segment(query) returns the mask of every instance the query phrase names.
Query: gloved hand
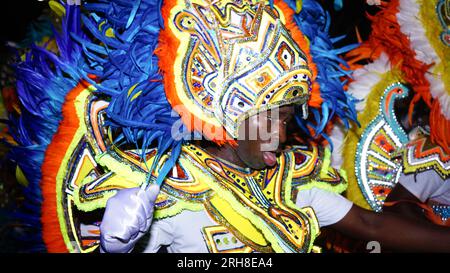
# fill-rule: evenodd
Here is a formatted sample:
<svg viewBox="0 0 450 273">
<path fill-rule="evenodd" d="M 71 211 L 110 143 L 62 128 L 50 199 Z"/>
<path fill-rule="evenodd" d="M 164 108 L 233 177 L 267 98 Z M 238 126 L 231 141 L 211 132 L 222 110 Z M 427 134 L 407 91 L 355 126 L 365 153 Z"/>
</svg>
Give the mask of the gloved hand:
<svg viewBox="0 0 450 273">
<path fill-rule="evenodd" d="M 155 202 L 160 190 L 158 185 L 152 184 L 146 191 L 139 188 L 122 189 L 114 196 L 108 200 L 102 222 L 100 226 L 100 230 L 101 236 L 100 240 L 101 252 L 116 253 L 120 253 L 131 252 L 137 242 L 149 229 L 152 222 Z"/>
</svg>

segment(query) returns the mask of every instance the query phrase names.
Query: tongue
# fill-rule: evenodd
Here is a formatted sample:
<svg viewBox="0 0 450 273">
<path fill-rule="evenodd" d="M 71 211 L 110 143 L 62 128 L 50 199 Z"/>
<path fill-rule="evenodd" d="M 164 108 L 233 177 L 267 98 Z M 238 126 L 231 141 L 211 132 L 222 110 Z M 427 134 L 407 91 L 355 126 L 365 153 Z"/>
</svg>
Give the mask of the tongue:
<svg viewBox="0 0 450 273">
<path fill-rule="evenodd" d="M 263 155 L 263 159 L 266 164 L 266 165 L 270 166 L 274 166 L 277 162 L 276 154 L 272 152 L 264 152 Z"/>
</svg>

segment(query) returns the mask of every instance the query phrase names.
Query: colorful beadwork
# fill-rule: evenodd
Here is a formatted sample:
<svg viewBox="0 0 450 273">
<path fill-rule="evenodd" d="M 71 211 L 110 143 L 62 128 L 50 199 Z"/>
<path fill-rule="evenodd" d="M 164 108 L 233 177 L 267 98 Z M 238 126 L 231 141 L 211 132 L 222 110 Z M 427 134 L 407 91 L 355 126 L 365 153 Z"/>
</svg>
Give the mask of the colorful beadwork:
<svg viewBox="0 0 450 273">
<path fill-rule="evenodd" d="M 394 112 L 394 103 L 396 99 L 407 97 L 409 91 L 408 88 L 400 83 L 395 83 L 386 88 L 380 103 L 378 116 L 369 124 L 358 142 L 355 160 L 355 172 L 359 187 L 373 210 L 380 211 L 386 197 L 397 182 L 402 170 L 401 162 L 396 157 L 396 152 L 404 145 L 408 142 L 408 137 L 398 122 Z"/>
<path fill-rule="evenodd" d="M 408 143 L 403 151 L 403 165 L 405 174 L 420 172 L 431 169 L 435 170 L 441 177 L 444 181 L 450 177 L 450 157 L 442 148 L 431 143 L 428 137 L 423 137 Z"/>
<path fill-rule="evenodd" d="M 193 210 L 206 209 L 219 226 L 205 228 L 203 232 L 209 250 L 215 252 L 269 252 L 273 251 L 302 252 L 310 251 L 319 227 L 312 208 L 296 208 L 291 201 L 293 195 L 291 189 L 298 187 L 299 178 L 304 184 L 307 179 L 311 186 L 328 183 L 337 190 L 342 181 L 336 172 L 329 172 L 328 176 L 321 175 L 322 163 L 318 164 L 319 150 L 316 145 L 296 147 L 279 158 L 276 168 L 259 171 L 252 171 L 237 168 L 213 157 L 200 148 L 192 145 L 185 145 L 179 160 L 166 179 L 156 203 L 155 219 L 173 216 L 186 209 Z M 118 149 L 109 138 L 96 138 L 100 133 L 108 135 L 108 131 L 101 116 L 107 104 L 90 92 L 86 91 L 79 96 L 75 103 L 78 109 L 90 109 L 91 117 L 85 119 L 87 126 L 80 126 L 79 138 L 75 138 L 73 148 L 69 148 L 65 154 L 75 156 L 70 161 L 66 176 L 58 188 L 58 195 L 65 199 L 61 211 L 67 211 L 60 217 L 60 224 L 68 227 L 65 235 L 66 243 L 72 246 L 71 251 L 90 252 L 97 248 L 99 240 L 98 232 L 102 211 L 108 198 L 118 190 L 124 188 L 136 187 L 145 181 L 147 169 L 140 157 L 141 151 Z M 243 228 L 235 225 L 229 217 L 243 218 L 238 223 L 245 221 L 255 228 L 251 232 L 243 232 Z M 236 242 L 219 245 L 216 241 L 220 236 L 218 230 L 235 238 Z M 146 151 L 147 163 L 151 164 L 156 153 L 153 148 Z M 162 157 L 162 161 L 154 170 L 155 177 L 166 158 Z M 326 177 L 335 177 L 328 181 Z M 228 214 L 222 213 L 225 208 Z M 345 189 L 341 187 L 339 192 Z"/>
<path fill-rule="evenodd" d="M 57 53 L 33 46 L 17 66 L 17 92 L 23 105 L 20 115 L 11 115 L 11 134 L 15 140 L 12 159 L 26 178 L 33 209 L 33 215 L 26 218 L 30 226 L 36 227 L 41 247 L 50 252 L 89 252 L 97 249 L 99 223 L 107 200 L 120 189 L 140 186 L 144 189 L 151 181 L 161 186 L 161 194 L 157 199 L 155 219 L 173 216 L 185 209 L 196 211 L 206 208 L 206 200 L 216 200 L 208 204 L 218 206 L 223 202 L 240 203 L 217 197 L 211 185 L 203 182 L 204 175 L 190 165 L 183 148 L 184 140 L 174 136 L 172 129 L 180 124 L 180 135 L 201 134 L 220 145 L 228 143 L 221 138 L 230 135 L 229 144 L 234 144 L 238 123 L 254 113 L 287 104 L 303 104 L 297 120 L 307 135 L 328 137 L 323 132 L 338 117 L 346 124 L 355 119 L 354 100 L 344 92 L 345 62 L 338 56 L 353 46 L 334 49 L 332 44 L 340 40 L 328 38 L 329 16 L 315 0 L 296 1 L 224 0 L 163 0 L 100 0 L 83 2 L 83 9 L 73 1 L 51 2 L 64 15 L 55 37 Z M 271 209 L 272 216 L 266 219 L 250 214 L 246 215 L 258 229 L 246 240 L 236 235 L 239 241 L 266 243 L 257 236 L 262 232 L 273 251 L 311 251 L 314 237 L 319 231 L 312 209 L 297 210 L 291 201 L 291 186 L 275 184 L 285 190 L 285 197 L 280 204 L 285 207 Z M 340 185 L 337 172 L 314 169 L 314 178 Z M 268 198 L 258 194 L 260 203 L 270 207 L 274 205 Z M 295 166 L 295 173 L 309 173 L 300 166 Z M 289 183 L 293 174 L 290 170 L 283 173 Z M 306 120 L 309 111 L 314 115 L 314 122 Z M 305 222 L 291 220 L 296 213 Z M 286 229 L 284 219 L 292 225 Z M 256 183 L 250 179 L 254 192 Z M 200 120 L 199 126 L 190 123 Z"/>
<path fill-rule="evenodd" d="M 224 127 L 229 135 L 234 138 L 238 137 L 237 129 L 240 123 L 250 115 L 278 106 L 294 103 L 307 104 L 310 96 L 312 76 L 306 55 L 300 48 L 284 25 L 286 20 L 276 4 L 272 7 L 263 1 L 217 1 L 209 4 L 204 1 L 189 1 L 179 0 L 170 12 L 171 16 L 168 20 L 170 30 L 179 41 L 178 54 L 173 66 L 174 80 L 173 95 L 170 87 L 166 91 L 173 108 L 180 113 L 188 127 L 195 127 L 190 120 L 186 120 L 191 114 L 201 121 L 197 126 L 205 123 L 217 128 Z M 208 136 L 203 128 L 195 128 Z M 182 109 L 178 104 L 183 103 Z"/>
<path fill-rule="evenodd" d="M 446 222 L 450 217 L 450 206 L 448 205 L 433 205 L 432 208 L 433 212 L 437 215 L 441 217 L 442 222 Z"/>
</svg>

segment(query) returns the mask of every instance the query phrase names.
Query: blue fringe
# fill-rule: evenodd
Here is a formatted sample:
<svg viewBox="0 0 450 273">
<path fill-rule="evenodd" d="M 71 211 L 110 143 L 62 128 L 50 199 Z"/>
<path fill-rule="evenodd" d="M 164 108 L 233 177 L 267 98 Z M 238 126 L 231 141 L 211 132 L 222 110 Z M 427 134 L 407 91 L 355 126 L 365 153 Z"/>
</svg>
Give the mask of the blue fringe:
<svg viewBox="0 0 450 273">
<path fill-rule="evenodd" d="M 139 0 L 132 2 L 120 0 L 102 0 L 94 4 L 86 3 L 84 7 L 91 13 L 82 18 L 84 25 L 91 35 L 102 42 L 105 46 L 101 47 L 87 40 L 75 38 L 82 45 L 87 61 L 83 71 L 97 75 L 101 83 L 95 85 L 99 93 L 102 93 L 111 97 L 111 103 L 107 110 L 109 120 L 108 124 L 119 133 L 118 138 L 122 144 L 132 144 L 141 149 L 143 158 L 146 149 L 151 146 L 158 148 L 155 163 L 164 154 L 171 150 L 170 158 L 162 168 L 155 183 L 161 184 L 164 178 L 174 165 L 181 150 L 182 140 L 174 141 L 171 132 L 173 125 L 180 117 L 174 112 L 165 95 L 162 77 L 159 73 L 158 59 L 153 53 L 158 44 L 159 30 L 164 27 L 160 11 L 162 4 L 162 0 Z M 106 32 L 110 27 L 114 32 L 115 38 L 107 37 Z M 134 86 L 133 92 L 128 96 L 128 91 Z M 140 92 L 137 98 L 132 98 Z M 154 170 L 152 165 L 149 170 Z M 187 130 L 183 127 L 183 131 Z"/>
</svg>

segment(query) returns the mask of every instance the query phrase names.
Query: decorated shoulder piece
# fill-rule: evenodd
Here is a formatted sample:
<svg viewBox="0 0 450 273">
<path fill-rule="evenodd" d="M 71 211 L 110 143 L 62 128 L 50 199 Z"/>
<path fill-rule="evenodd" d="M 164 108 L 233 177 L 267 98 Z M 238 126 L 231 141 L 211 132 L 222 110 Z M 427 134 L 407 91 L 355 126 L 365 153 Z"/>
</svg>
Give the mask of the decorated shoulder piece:
<svg viewBox="0 0 450 273">
<path fill-rule="evenodd" d="M 432 169 L 436 171 L 444 181 L 450 178 L 450 155 L 445 152 L 440 146 L 437 146 L 432 143 L 431 142 L 428 137 L 423 137 L 408 143 L 402 152 L 403 158 L 403 166 L 405 174 L 416 173 L 421 172 Z"/>
<path fill-rule="evenodd" d="M 408 143 L 412 140 L 397 121 L 398 117 L 393 106 L 395 102 L 406 97 L 411 97 L 408 114 L 409 122 L 412 122 L 414 105 L 421 99 L 430 111 L 428 123 L 430 128 L 430 136 L 428 140 L 435 146 L 435 156 L 427 155 L 428 160 L 440 158 L 441 163 L 440 174 L 445 176 L 445 155 L 450 152 L 450 115 L 448 87 L 448 70 L 450 51 L 446 38 L 447 23 L 449 2 L 444 0 L 422 1 L 394 0 L 390 1 L 381 1 L 381 10 L 369 19 L 372 21 L 372 32 L 367 41 L 347 55 L 355 71 L 348 92 L 361 101 L 357 104 L 358 118 L 362 128 L 353 128 L 345 138 L 343 149 L 343 166 L 349 177 L 348 198 L 361 206 L 380 211 L 389 192 L 397 182 L 401 173 L 414 170 L 411 166 L 407 167 L 408 162 L 416 160 L 413 151 L 421 152 L 420 142 Z M 412 157 L 396 158 L 396 154 L 402 149 Z M 363 61 L 370 63 L 362 67 L 356 63 Z M 433 165 L 430 160 L 429 167 Z"/>
</svg>

